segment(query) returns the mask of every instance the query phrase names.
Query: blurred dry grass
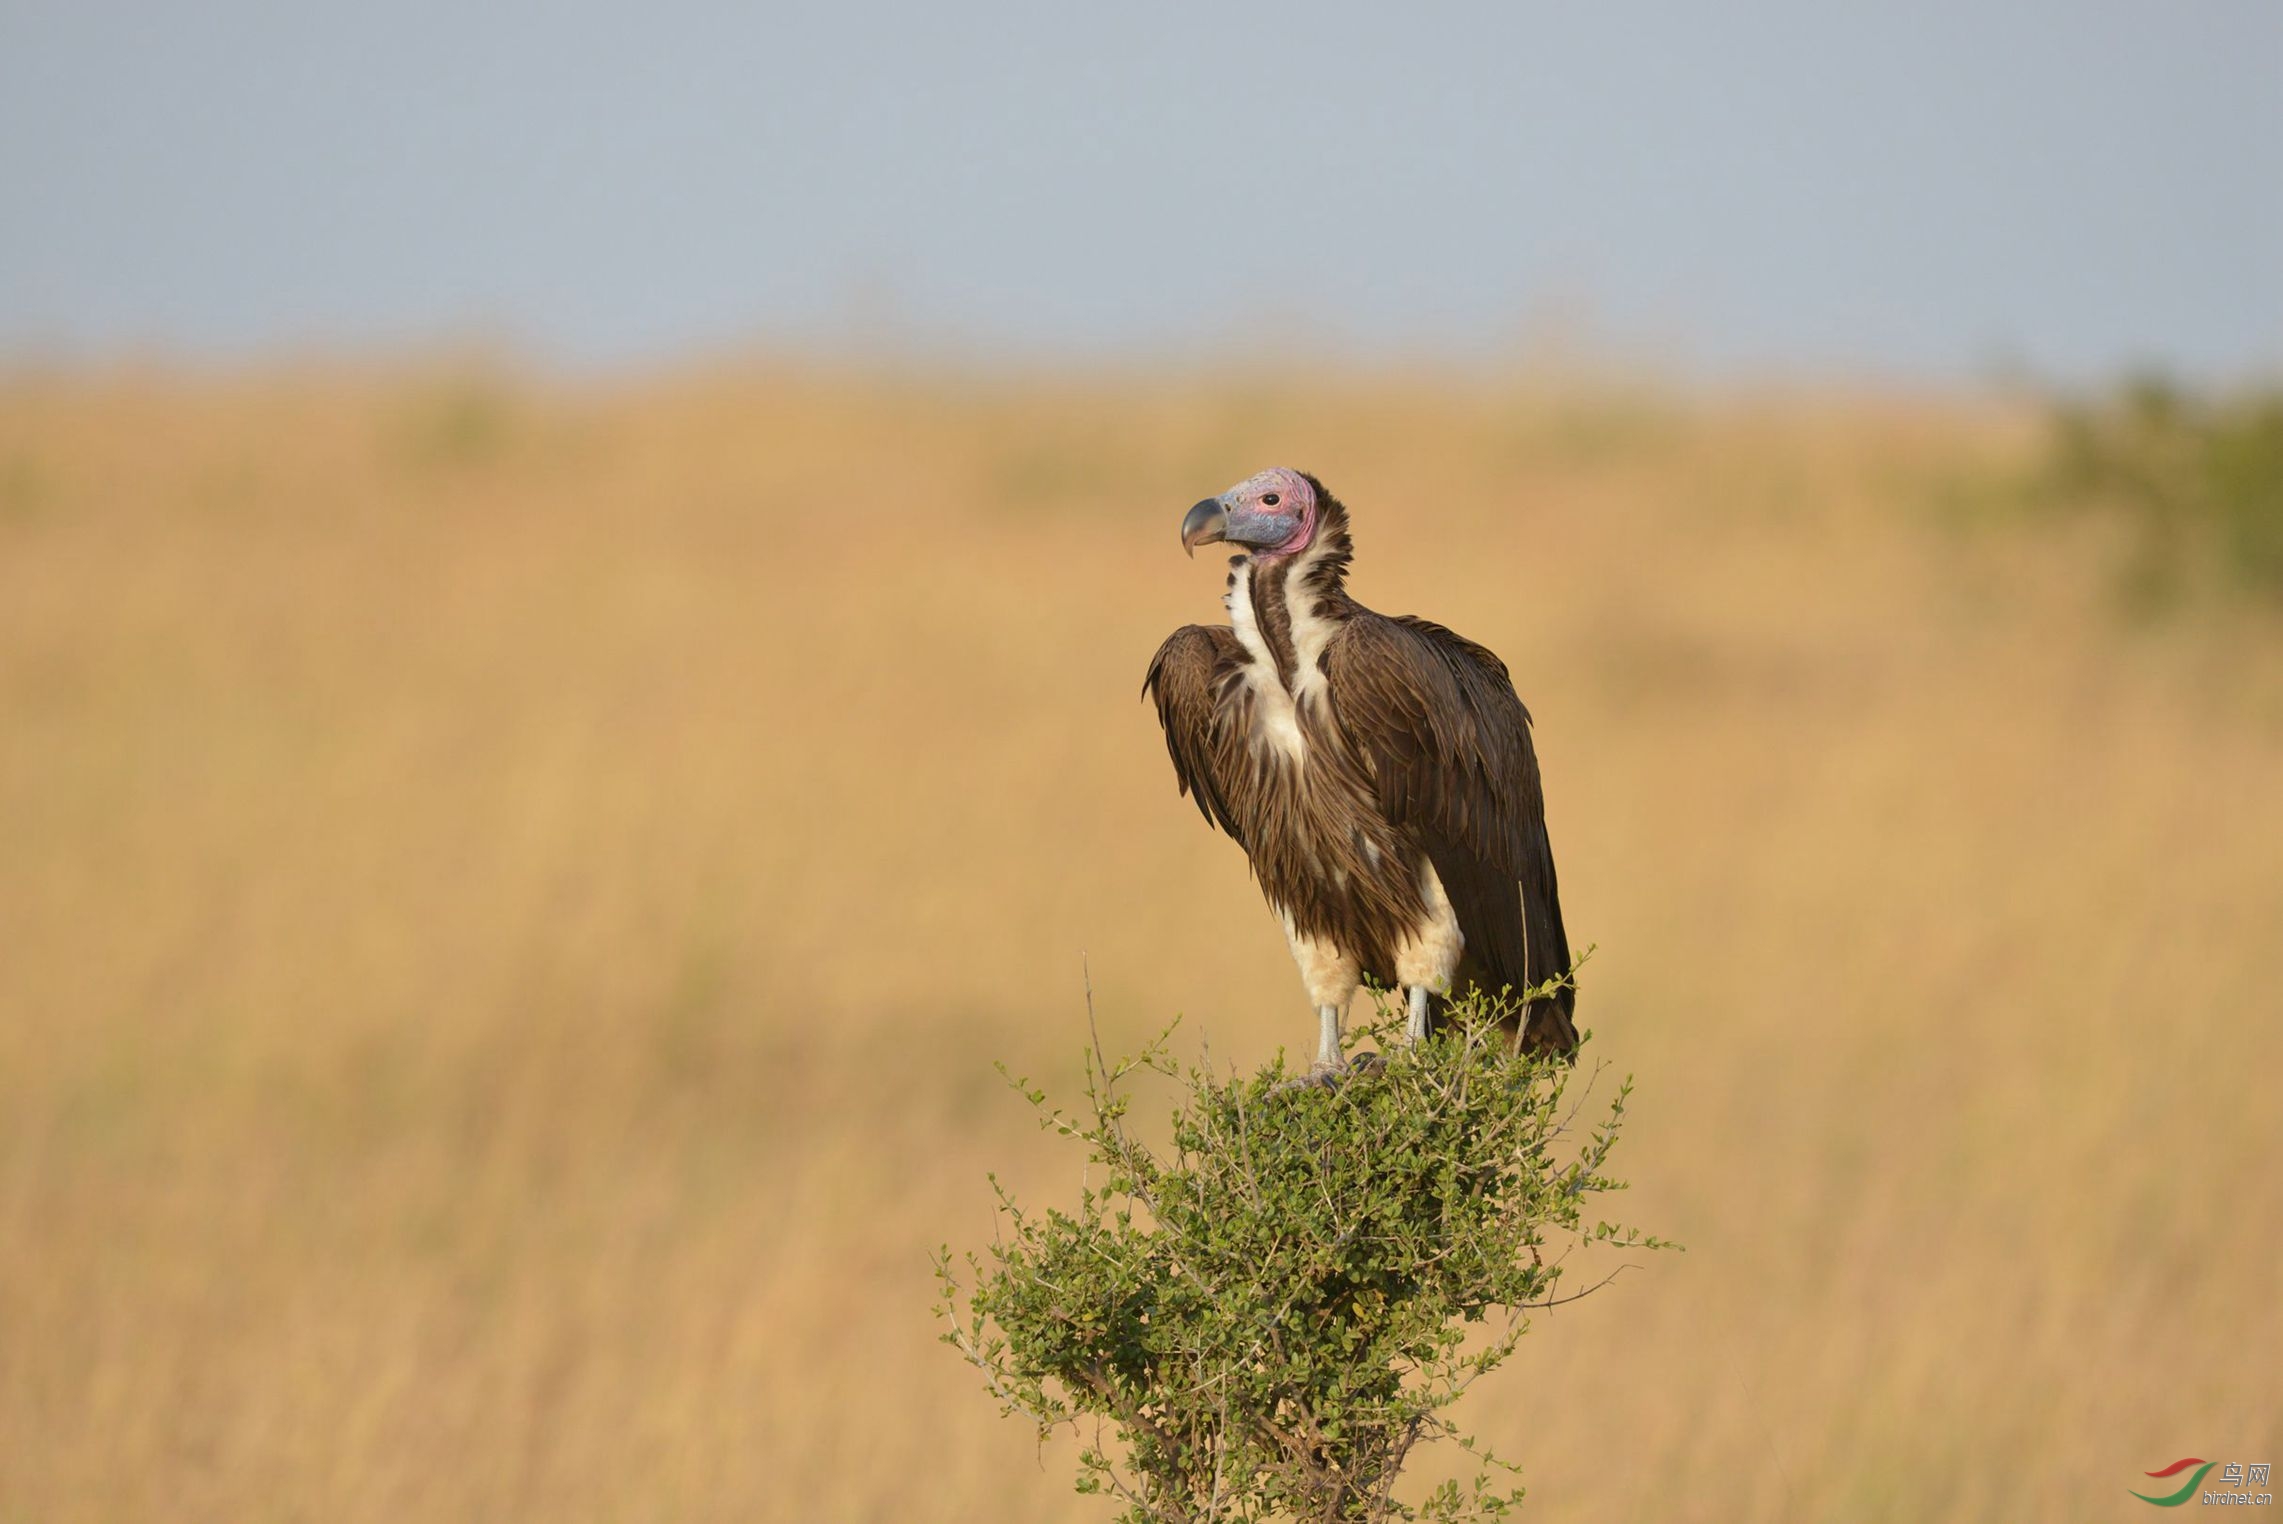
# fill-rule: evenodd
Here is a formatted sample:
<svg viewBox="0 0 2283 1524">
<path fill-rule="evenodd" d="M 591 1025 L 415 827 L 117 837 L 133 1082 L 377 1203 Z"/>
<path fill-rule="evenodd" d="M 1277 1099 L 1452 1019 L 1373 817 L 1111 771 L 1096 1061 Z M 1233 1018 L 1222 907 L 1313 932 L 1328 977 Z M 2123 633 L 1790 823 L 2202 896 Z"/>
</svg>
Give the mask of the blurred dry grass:
<svg viewBox="0 0 2283 1524">
<path fill-rule="evenodd" d="M 1625 1216 L 1692 1247 L 1546 1318 L 1474 1417 L 1526 1465 L 1542 1519 L 2129 1518 L 2125 1484 L 2182 1454 L 2268 1460 L 2283 1444 L 2283 635 L 2247 613 L 2120 628 L 2083 543 L 1943 526 L 1921 506 L 2022 463 L 2031 422 L 1995 406 L 1775 396 L 1719 402 L 1416 381 L 925 385 L 740 371 L 578 392 L 484 378 L 302 373 L 219 380 L 14 378 L 0 394 L 0 1520 L 1094 1518 L 931 1337 L 926 1251 L 988 1233 L 987 1167 L 1034 1196 L 1074 1184 L 988 1067 L 1000 1055 L 1053 1084 L 1074 1072 L 1084 949 L 1109 1039 L 1128 1046 L 1177 1011 L 1244 1062 L 1310 1036 L 1305 1002 L 1237 853 L 1178 801 L 1137 681 L 1165 629 L 1214 614 L 1219 569 L 1180 557 L 1173 526 L 1190 500 L 1272 460 L 1317 468 L 1357 511 L 1361 597 L 1443 619 L 1504 653 L 1537 715 L 1573 937 L 1601 944 L 1583 1004 L 1603 1057 L 1640 1077 Z"/>
</svg>

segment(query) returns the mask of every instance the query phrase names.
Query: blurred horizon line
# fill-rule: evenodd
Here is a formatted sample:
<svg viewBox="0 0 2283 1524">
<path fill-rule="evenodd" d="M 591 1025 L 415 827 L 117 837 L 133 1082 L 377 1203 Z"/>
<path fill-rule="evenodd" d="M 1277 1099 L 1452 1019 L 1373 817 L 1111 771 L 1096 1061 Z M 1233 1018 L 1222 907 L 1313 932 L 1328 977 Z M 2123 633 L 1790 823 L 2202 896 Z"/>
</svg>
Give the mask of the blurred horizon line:
<svg viewBox="0 0 2283 1524">
<path fill-rule="evenodd" d="M 312 376 L 367 379 L 479 375 L 505 384 L 616 388 L 674 380 L 771 377 L 894 384 L 999 386 L 1078 381 L 1104 385 L 1223 384 L 1364 384 L 1400 381 L 1470 390 L 1516 387 L 1579 391 L 1648 391 L 1680 398 L 1803 393 L 1957 399 L 2098 394 L 2152 379 L 2200 392 L 2234 392 L 2283 388 L 2283 356 L 2236 366 L 2194 366 L 2156 355 L 2083 372 L 2042 367 L 1999 352 L 1972 366 L 1936 368 L 1855 359 L 1711 363 L 1681 347 L 1630 342 L 1586 325 L 1511 324 L 1500 336 L 1465 345 L 1369 341 L 1314 327 L 1297 343 L 1289 326 L 1263 341 L 1264 319 L 1206 339 L 1157 346 L 1013 343 L 944 331 L 825 335 L 756 332 L 608 357 L 589 356 L 498 324 L 472 323 L 411 336 L 310 338 L 223 346 L 169 340 L 0 343 L 0 385 L 125 380 L 224 382 Z"/>
</svg>

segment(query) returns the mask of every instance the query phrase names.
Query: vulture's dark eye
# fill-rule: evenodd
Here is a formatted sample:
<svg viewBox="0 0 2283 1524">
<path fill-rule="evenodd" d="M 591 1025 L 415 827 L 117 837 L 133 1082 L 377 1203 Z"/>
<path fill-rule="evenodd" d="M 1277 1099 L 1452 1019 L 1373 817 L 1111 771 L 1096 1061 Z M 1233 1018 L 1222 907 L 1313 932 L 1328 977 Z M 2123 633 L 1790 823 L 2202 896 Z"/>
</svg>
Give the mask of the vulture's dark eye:
<svg viewBox="0 0 2283 1524">
<path fill-rule="evenodd" d="M 1263 506 L 1274 508 L 1279 505 L 1280 495 L 1276 493 L 1268 493 L 1262 499 Z"/>
</svg>

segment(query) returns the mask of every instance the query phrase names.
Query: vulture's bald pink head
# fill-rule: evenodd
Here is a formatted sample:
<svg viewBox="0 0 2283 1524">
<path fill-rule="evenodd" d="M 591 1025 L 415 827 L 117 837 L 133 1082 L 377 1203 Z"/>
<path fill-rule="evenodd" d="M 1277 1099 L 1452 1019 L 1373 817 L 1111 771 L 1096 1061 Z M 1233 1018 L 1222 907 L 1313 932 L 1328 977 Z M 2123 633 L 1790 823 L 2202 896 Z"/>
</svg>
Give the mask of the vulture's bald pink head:
<svg viewBox="0 0 2283 1524">
<path fill-rule="evenodd" d="M 1200 501 L 1190 509 L 1182 524 L 1182 545 L 1192 556 L 1197 545 L 1224 541 L 1246 547 L 1259 557 L 1283 556 L 1307 548 L 1315 535 L 1318 522 L 1318 496 L 1315 481 L 1300 471 L 1278 467 L 1259 472 L 1215 498 Z"/>
</svg>

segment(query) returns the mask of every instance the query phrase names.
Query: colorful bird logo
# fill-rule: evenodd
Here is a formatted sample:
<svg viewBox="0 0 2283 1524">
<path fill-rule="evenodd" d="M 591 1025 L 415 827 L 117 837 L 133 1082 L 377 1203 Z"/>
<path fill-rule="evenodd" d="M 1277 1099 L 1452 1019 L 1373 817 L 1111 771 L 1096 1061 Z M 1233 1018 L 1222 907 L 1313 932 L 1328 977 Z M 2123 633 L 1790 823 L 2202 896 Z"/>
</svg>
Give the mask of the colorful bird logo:
<svg viewBox="0 0 2283 1524">
<path fill-rule="evenodd" d="M 2181 1459 L 2162 1469 L 2145 1473 L 2149 1477 L 2160 1479 L 2170 1478 L 2191 1467 L 2198 1468 L 2178 1491 L 2165 1496 L 2153 1496 L 2136 1492 L 2133 1495 L 2150 1504 L 2163 1507 L 2180 1507 L 2196 1494 L 2206 1475 L 2216 1463 L 2190 1457 Z"/>
</svg>

